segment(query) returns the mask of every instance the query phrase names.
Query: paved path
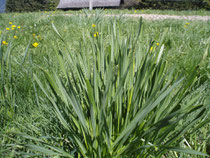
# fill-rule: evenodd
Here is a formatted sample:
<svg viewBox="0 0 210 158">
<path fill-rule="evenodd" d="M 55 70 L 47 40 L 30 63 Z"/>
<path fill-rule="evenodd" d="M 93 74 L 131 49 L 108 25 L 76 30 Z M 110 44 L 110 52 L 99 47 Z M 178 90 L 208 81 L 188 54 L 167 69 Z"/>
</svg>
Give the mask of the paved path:
<svg viewBox="0 0 210 158">
<path fill-rule="evenodd" d="M 108 17 L 122 17 L 120 16 L 127 17 L 136 18 L 143 17 L 144 19 L 151 20 L 157 20 L 172 19 L 189 20 L 195 20 L 206 21 L 210 21 L 210 16 L 200 16 L 194 15 L 188 16 L 182 15 L 184 16 L 174 15 L 168 15 L 152 14 L 124 14 L 120 15 L 112 14 L 106 14 L 103 16 Z M 62 14 L 65 16 L 74 16 L 74 14 Z M 90 14 L 89 16 L 91 16 Z"/>
</svg>

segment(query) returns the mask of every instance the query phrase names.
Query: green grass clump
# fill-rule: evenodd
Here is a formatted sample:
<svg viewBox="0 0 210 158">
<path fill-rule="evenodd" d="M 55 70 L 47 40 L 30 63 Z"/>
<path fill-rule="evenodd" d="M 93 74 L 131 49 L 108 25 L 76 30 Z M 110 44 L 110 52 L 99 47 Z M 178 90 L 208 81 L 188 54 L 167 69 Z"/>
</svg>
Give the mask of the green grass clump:
<svg viewBox="0 0 210 158">
<path fill-rule="evenodd" d="M 8 45 L 2 43 L 0 48 L 1 58 L 1 107 L 0 111 L 1 117 L 1 127 L 0 156 L 5 157 L 42 156 L 85 157 L 147 157 L 192 156 L 199 157 L 206 156 L 208 146 L 209 102 L 208 98 L 209 84 L 209 58 L 208 51 L 209 39 L 208 35 L 209 29 L 208 22 L 196 22 L 167 20 L 161 21 L 146 21 L 142 22 L 135 19 L 121 18 L 107 18 L 98 13 L 88 17 L 82 16 L 66 17 L 59 15 L 50 17 L 42 13 L 34 14 L 6 14 L 2 16 L 0 21 L 1 41 L 7 41 Z M 22 27 L 7 31 L 4 28 L 11 28 L 9 22 Z M 33 16 L 34 20 L 24 20 Z M 32 45 L 38 43 L 37 48 Z M 11 17 L 16 18 L 11 21 Z"/>
</svg>

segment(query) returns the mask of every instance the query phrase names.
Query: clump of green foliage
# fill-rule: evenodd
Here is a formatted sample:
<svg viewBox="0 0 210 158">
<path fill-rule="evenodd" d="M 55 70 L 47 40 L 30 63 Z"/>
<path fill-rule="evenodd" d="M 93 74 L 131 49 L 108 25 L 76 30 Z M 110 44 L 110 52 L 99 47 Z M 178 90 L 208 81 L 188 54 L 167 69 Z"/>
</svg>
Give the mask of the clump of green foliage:
<svg viewBox="0 0 210 158">
<path fill-rule="evenodd" d="M 138 31 L 132 36 L 120 36 L 121 32 L 116 28 L 116 21 L 112 20 L 110 27 L 110 42 L 105 45 L 102 36 L 94 36 L 90 35 L 87 39 L 83 38 L 80 44 L 82 46 L 77 54 L 72 53 L 66 42 L 54 25 L 54 30 L 66 46 L 66 51 L 55 52 L 62 74 L 54 71 L 41 68 L 45 75 L 46 81 L 42 82 L 34 73 L 34 79 L 42 90 L 51 104 L 62 129 L 61 134 L 68 143 L 64 150 L 59 149 L 41 140 L 37 141 L 43 145 L 28 144 L 24 145 L 33 151 L 41 151 L 46 154 L 57 155 L 67 157 L 140 157 L 144 158 L 151 157 L 161 158 L 165 154 L 170 151 L 174 151 L 207 156 L 206 154 L 196 152 L 190 149 L 180 148 L 178 144 L 182 142 L 185 134 L 199 122 L 203 125 L 207 123 L 205 119 L 209 107 L 195 103 L 202 95 L 198 93 L 194 98 L 187 102 L 188 94 L 196 81 L 197 72 L 198 66 L 194 65 L 188 75 L 184 77 L 179 73 L 174 73 L 167 65 L 165 58 L 164 45 L 160 42 L 162 46 L 154 50 L 153 43 L 149 45 L 146 52 L 142 52 L 139 46 L 139 39 L 141 35 L 142 22 L 139 23 Z M 90 41 L 91 49 L 89 52 L 91 57 L 89 60 L 86 55 L 88 51 L 85 48 L 86 41 Z M 30 136 L 22 134 L 17 134 L 27 139 L 35 140 L 35 138 L 29 138 Z"/>
<path fill-rule="evenodd" d="M 184 20 L 146 21 L 142 22 L 137 19 L 116 18 L 110 19 L 97 14 L 88 18 L 84 16 L 74 16 L 70 17 L 58 15 L 46 17 L 52 13 L 25 13 L 5 14 L 0 16 L 1 43 L 5 40 L 8 44 L 0 44 L 0 72 L 1 76 L 0 107 L 1 124 L 0 133 L 0 157 L 56 157 L 60 156 L 67 157 L 153 157 L 181 157 L 189 156 L 193 158 L 199 158 L 206 155 L 209 151 L 208 137 L 209 112 L 209 49 L 208 22 L 194 21 L 188 22 Z M 12 25 L 21 26 L 20 29 L 16 28 L 12 30 Z M 38 43 L 38 47 L 33 47 L 34 42 Z M 130 27 L 126 27 L 129 22 Z M 10 28 L 9 32 L 6 28 Z"/>
</svg>

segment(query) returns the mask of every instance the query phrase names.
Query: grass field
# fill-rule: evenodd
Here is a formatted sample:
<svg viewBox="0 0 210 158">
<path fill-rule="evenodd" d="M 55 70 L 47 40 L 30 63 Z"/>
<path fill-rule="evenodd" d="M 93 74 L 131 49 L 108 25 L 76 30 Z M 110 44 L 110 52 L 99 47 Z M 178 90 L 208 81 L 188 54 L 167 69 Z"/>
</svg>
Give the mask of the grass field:
<svg viewBox="0 0 210 158">
<path fill-rule="evenodd" d="M 0 120 L 0 157 L 107 157 L 176 157 L 207 157 L 210 151 L 209 146 L 210 123 L 209 114 L 210 102 L 209 98 L 210 90 L 210 61 L 209 52 L 210 36 L 210 22 L 178 20 L 149 21 L 129 18 L 106 18 L 101 15 L 105 13 L 101 10 L 89 17 L 81 16 L 66 17 L 59 14 L 64 12 L 0 14 L 0 59 L 1 63 Z M 186 12 L 186 15 L 209 15 L 209 12 L 202 11 Z M 170 14 L 180 14 L 180 12 L 166 12 Z M 118 13 L 123 11 L 114 10 L 109 12 Z M 159 11 L 155 11 L 151 13 L 165 14 Z M 144 11 L 149 14 L 152 11 Z M 55 16 L 47 16 L 51 13 Z"/>
<path fill-rule="evenodd" d="M 91 13 L 88 9 L 82 10 L 70 10 L 64 11 L 60 10 L 52 11 L 48 12 L 48 11 L 43 12 L 39 12 L 40 15 L 53 15 L 53 17 L 56 13 L 56 15 L 65 14 L 84 14 L 84 11 L 88 13 L 95 14 L 115 14 L 119 15 L 120 14 L 150 14 L 167 15 L 171 15 L 188 16 L 210 16 L 210 12 L 206 10 L 187 10 L 183 11 L 167 10 L 159 10 L 141 9 L 143 10 L 137 9 L 110 9 L 106 8 L 108 9 L 96 9 L 91 11 Z M 14 16 L 16 17 L 20 14 L 18 13 L 10 13 L 8 14 L 13 14 L 9 16 Z M 35 14 L 38 15 L 38 13 Z M 21 15 L 23 14 L 22 12 Z"/>
</svg>

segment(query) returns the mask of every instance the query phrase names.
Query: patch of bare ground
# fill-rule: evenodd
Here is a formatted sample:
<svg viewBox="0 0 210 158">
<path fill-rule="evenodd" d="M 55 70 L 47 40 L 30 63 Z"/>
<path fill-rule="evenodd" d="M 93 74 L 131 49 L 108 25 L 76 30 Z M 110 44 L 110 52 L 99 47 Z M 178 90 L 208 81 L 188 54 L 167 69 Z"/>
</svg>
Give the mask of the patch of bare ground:
<svg viewBox="0 0 210 158">
<path fill-rule="evenodd" d="M 133 18 L 137 18 L 141 17 L 148 20 L 163 20 L 168 19 L 185 20 L 195 20 L 206 21 L 210 21 L 210 16 L 200 16 L 194 15 L 188 16 L 182 15 L 184 16 L 174 15 L 168 15 L 152 14 L 123 14 L 119 15 L 113 14 L 106 14 L 103 16 L 108 17 L 124 17 Z M 65 16 L 74 16 L 74 14 L 62 14 Z M 89 16 L 91 16 L 90 14 Z"/>
</svg>

